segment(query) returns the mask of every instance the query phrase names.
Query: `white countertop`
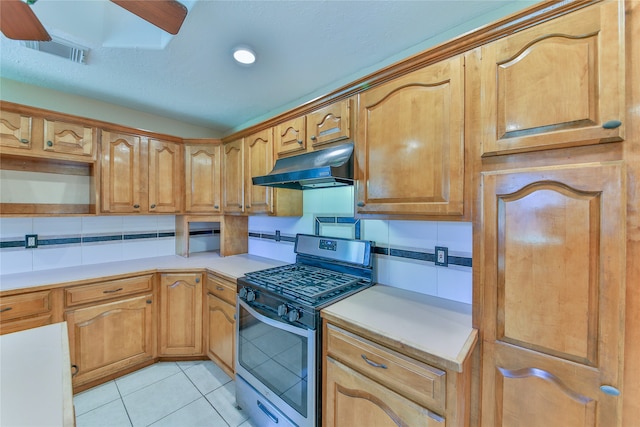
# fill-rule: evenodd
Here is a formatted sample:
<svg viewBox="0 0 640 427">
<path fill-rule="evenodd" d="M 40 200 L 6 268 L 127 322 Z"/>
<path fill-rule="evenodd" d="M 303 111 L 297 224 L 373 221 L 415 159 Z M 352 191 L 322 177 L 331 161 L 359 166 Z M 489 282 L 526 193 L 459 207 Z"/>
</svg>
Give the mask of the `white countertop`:
<svg viewBox="0 0 640 427">
<path fill-rule="evenodd" d="M 66 322 L 62 322 L 0 336 L 0 349 L 1 353 L 0 364 L 0 426 L 75 426 L 73 407 L 68 336 Z"/>
<path fill-rule="evenodd" d="M 471 306 L 469 305 L 383 285 L 376 285 L 342 300 L 322 310 L 323 317 L 329 320 L 335 319 L 361 330 L 366 330 L 371 337 L 393 347 L 414 357 L 418 356 L 424 360 L 460 372 L 464 361 L 472 350 L 477 338 L 477 330 L 472 328 Z"/>
<path fill-rule="evenodd" d="M 243 276 L 247 272 L 283 265 L 288 263 L 272 259 L 246 254 L 222 257 L 216 252 L 196 253 L 187 258 L 175 255 L 171 256 L 138 259 L 126 261 L 95 264 L 6 275 L 0 275 L 0 292 L 42 286 L 51 286 L 101 278 L 148 271 L 161 271 L 199 269 L 208 269 L 233 279 Z"/>
</svg>

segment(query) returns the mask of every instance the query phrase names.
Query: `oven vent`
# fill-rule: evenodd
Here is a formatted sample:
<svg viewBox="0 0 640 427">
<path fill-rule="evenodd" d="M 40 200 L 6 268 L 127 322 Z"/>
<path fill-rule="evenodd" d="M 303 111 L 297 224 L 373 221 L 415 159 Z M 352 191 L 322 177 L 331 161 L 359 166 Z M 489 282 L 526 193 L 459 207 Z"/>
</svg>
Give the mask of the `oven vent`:
<svg viewBox="0 0 640 427">
<path fill-rule="evenodd" d="M 27 48 L 47 53 L 70 60 L 77 63 L 86 64 L 86 57 L 88 49 L 80 47 L 71 43 L 54 37 L 51 41 L 25 41 L 24 44 Z"/>
</svg>

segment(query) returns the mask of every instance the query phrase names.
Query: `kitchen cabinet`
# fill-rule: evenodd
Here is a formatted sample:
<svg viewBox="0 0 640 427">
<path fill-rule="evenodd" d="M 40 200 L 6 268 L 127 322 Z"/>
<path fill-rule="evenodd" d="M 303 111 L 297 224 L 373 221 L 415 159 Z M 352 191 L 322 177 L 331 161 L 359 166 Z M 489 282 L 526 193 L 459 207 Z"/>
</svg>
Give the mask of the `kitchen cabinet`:
<svg viewBox="0 0 640 427">
<path fill-rule="evenodd" d="M 0 112 L 0 145 L 3 154 L 7 154 L 45 159 L 55 159 L 91 163 L 96 160 L 97 136 L 97 129 L 93 126 L 61 116 L 42 111 L 39 115 L 34 109 L 25 108 L 17 105 L 13 106 L 3 102 Z"/>
<path fill-rule="evenodd" d="M 143 136 L 118 132 L 102 131 L 101 182 L 101 211 L 107 213 L 179 213 L 182 209 L 183 170 L 182 166 L 183 160 L 181 144 L 148 138 Z"/>
<path fill-rule="evenodd" d="M 464 153 L 465 145 L 464 136 L 464 57 L 457 56 L 415 71 L 363 92 L 359 95 L 358 134 L 356 149 L 356 214 L 397 215 L 411 217 L 433 216 L 439 218 L 461 218 L 464 214 L 465 172 Z"/>
<path fill-rule="evenodd" d="M 187 144 L 184 149 L 185 151 L 185 212 L 190 213 L 222 213 L 221 155 L 222 152 L 220 144 Z"/>
<path fill-rule="evenodd" d="M 59 311 L 56 306 L 59 302 L 59 291 L 55 290 L 45 290 L 3 297 L 0 301 L 0 334 L 12 333 L 23 330 L 51 324 L 59 320 L 56 315 Z"/>
<path fill-rule="evenodd" d="M 307 147 L 306 134 L 306 116 L 301 116 L 289 120 L 275 126 L 274 130 L 275 148 L 275 153 L 277 157 L 283 157 L 295 154 L 300 154 L 306 151 Z"/>
<path fill-rule="evenodd" d="M 278 216 L 302 216 L 302 193 L 296 190 L 278 189 L 252 185 L 252 177 L 268 174 L 273 168 L 273 134 L 270 128 L 224 145 L 223 152 L 224 188 L 223 192 L 224 204 L 224 213 L 253 214 L 266 214 Z"/>
<path fill-rule="evenodd" d="M 235 330 L 236 308 L 236 287 L 235 283 L 212 274 L 208 274 L 207 279 L 207 295 L 205 336 L 207 352 L 208 357 L 215 362 L 229 375 L 233 377 L 235 370 Z"/>
<path fill-rule="evenodd" d="M 446 375 L 445 371 L 407 357 L 393 350 L 331 325 L 325 324 L 325 399 L 324 422 L 326 426 L 347 426 L 362 425 L 389 426 L 406 425 L 445 426 L 445 418 L 440 415 L 445 411 L 446 391 Z"/>
<path fill-rule="evenodd" d="M 181 273 L 177 274 L 160 274 L 159 305 L 159 356 L 188 356 L 201 355 L 203 338 L 202 331 L 202 307 L 203 286 L 201 273 Z"/>
<path fill-rule="evenodd" d="M 621 403 L 616 391 L 621 389 L 623 361 L 620 343 L 624 341 L 625 265 L 625 226 L 626 204 L 625 169 L 621 161 L 521 168 L 503 171 L 488 171 L 482 174 L 483 201 L 482 242 L 484 260 L 482 281 L 484 295 L 482 321 L 484 336 L 482 392 L 482 426 L 528 426 L 553 425 L 576 426 L 620 426 Z"/>
<path fill-rule="evenodd" d="M 625 96 L 623 27 L 619 18 L 625 2 L 603 2 L 603 3 L 533 27 L 482 47 L 481 77 L 482 81 L 482 155 L 490 155 L 594 144 L 623 140 L 625 131 Z"/>
</svg>

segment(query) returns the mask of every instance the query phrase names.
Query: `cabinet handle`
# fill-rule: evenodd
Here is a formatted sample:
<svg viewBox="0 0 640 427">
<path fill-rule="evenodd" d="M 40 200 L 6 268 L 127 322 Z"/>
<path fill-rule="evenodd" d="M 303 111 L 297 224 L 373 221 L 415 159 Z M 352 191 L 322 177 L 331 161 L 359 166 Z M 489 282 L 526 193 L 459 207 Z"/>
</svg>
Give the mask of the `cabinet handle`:
<svg viewBox="0 0 640 427">
<path fill-rule="evenodd" d="M 361 354 L 361 356 L 366 363 L 374 367 L 378 368 L 387 369 L 387 366 L 384 364 L 379 364 L 368 359 L 366 355 L 365 354 Z"/>
<path fill-rule="evenodd" d="M 7 308 L 0 309 L 0 313 L 6 312 L 12 310 L 12 307 L 5 307 Z"/>
<path fill-rule="evenodd" d="M 156 208 L 156 204 L 151 204 L 150 207 L 151 209 L 155 209 Z"/>
<path fill-rule="evenodd" d="M 313 141 L 317 140 L 316 139 L 316 136 L 314 135 L 313 135 L 309 138 Z"/>
<path fill-rule="evenodd" d="M 262 412 L 266 414 L 266 415 L 273 423 L 277 424 L 279 420 L 278 419 L 274 414 L 270 412 L 264 404 L 258 400 L 257 401 L 257 405 Z"/>
<path fill-rule="evenodd" d="M 246 208 L 249 209 L 252 207 L 250 205 L 246 205 Z"/>
<path fill-rule="evenodd" d="M 28 144 L 29 142 L 29 140 L 27 139 L 20 139 L 20 142 L 24 144 Z"/>
<path fill-rule="evenodd" d="M 224 291 L 224 288 L 221 286 L 216 286 L 216 290 L 220 291 Z"/>
<path fill-rule="evenodd" d="M 47 141 L 47 143 L 46 143 L 48 147 L 52 147 L 53 146 L 53 142 L 51 141 Z"/>
<path fill-rule="evenodd" d="M 603 123 L 602 127 L 605 129 L 614 129 L 620 127 L 622 124 L 622 122 L 618 120 L 611 120 L 604 123 Z"/>
<path fill-rule="evenodd" d="M 178 281 L 174 282 L 171 286 L 170 284 L 169 288 L 173 288 L 177 287 L 180 283 L 180 281 Z"/>
<path fill-rule="evenodd" d="M 219 209 L 219 205 L 214 205 L 214 209 Z"/>
<path fill-rule="evenodd" d="M 136 209 L 138 209 L 140 207 L 139 204 L 135 204 L 132 206 Z"/>
<path fill-rule="evenodd" d="M 241 204 L 239 204 L 238 207 L 241 208 L 244 206 Z"/>
<path fill-rule="evenodd" d="M 103 291 L 104 294 L 115 293 L 123 290 L 123 289 L 121 286 L 120 288 L 113 290 L 107 290 Z"/>
<path fill-rule="evenodd" d="M 364 207 L 365 205 L 365 203 L 361 201 L 360 200 L 357 204 L 358 207 Z"/>
<path fill-rule="evenodd" d="M 618 396 L 620 395 L 620 391 L 616 388 L 612 386 L 607 385 L 603 385 L 599 387 L 601 391 L 608 395 L 614 396 Z"/>
<path fill-rule="evenodd" d="M 74 371 L 71 373 L 72 377 L 76 375 L 79 371 L 79 367 L 77 365 L 73 364 L 72 366 L 71 364 L 71 369 Z"/>
</svg>

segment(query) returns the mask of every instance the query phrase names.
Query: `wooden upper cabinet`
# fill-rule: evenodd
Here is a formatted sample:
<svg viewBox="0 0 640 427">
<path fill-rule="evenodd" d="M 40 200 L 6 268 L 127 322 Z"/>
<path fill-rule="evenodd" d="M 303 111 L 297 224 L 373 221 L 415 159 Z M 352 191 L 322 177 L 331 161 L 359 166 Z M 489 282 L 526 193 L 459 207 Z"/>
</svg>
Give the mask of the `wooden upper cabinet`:
<svg viewBox="0 0 640 427">
<path fill-rule="evenodd" d="M 97 130 L 93 127 L 56 120 L 51 120 L 44 118 L 44 132 L 43 151 L 78 156 L 83 156 L 91 158 L 95 158 L 95 154 L 97 145 Z"/>
<path fill-rule="evenodd" d="M 32 116 L 3 110 L 0 110 L 0 147 L 5 148 L 27 149 L 31 149 L 32 139 Z"/>
<path fill-rule="evenodd" d="M 241 139 L 225 144 L 222 149 L 223 151 L 223 209 L 225 213 L 244 213 L 244 187 L 243 154 L 244 150 L 243 143 L 243 139 Z"/>
<path fill-rule="evenodd" d="M 306 136 L 310 143 L 313 149 L 321 149 L 326 144 L 349 139 L 351 138 L 351 109 L 352 99 L 347 99 L 327 106 L 313 112 L 306 116 Z"/>
<path fill-rule="evenodd" d="M 210 144 L 185 145 L 185 211 L 189 213 L 221 213 L 221 146 Z"/>
<path fill-rule="evenodd" d="M 482 89 L 480 111 L 482 126 L 482 155 L 490 155 L 584 145 L 623 140 L 624 136 L 624 28 L 622 24 L 624 2 L 604 2 L 521 32 L 483 47 L 481 69 Z"/>
<path fill-rule="evenodd" d="M 269 213 L 273 212 L 273 197 L 274 189 L 269 187 L 261 186 L 254 186 L 252 183 L 252 177 L 265 175 L 272 171 L 273 165 L 273 138 L 272 129 L 270 128 L 244 138 L 244 182 L 245 204 L 246 212 L 251 213 Z"/>
<path fill-rule="evenodd" d="M 416 216 L 442 215 L 463 216 L 464 178 L 464 59 L 460 55 L 413 72 L 359 94 L 358 135 L 356 149 L 356 210 L 358 214 L 374 214 Z"/>
<path fill-rule="evenodd" d="M 142 174 L 141 154 L 143 138 L 136 135 L 103 131 L 101 146 L 101 208 L 102 212 L 119 213 L 141 212 L 144 203 L 141 178 Z"/>
<path fill-rule="evenodd" d="M 183 172 L 183 145 L 177 143 L 150 139 L 149 144 L 149 166 L 148 171 L 149 175 L 148 188 L 148 211 L 160 213 L 179 213 L 182 209 L 182 204 L 184 187 Z"/>
<path fill-rule="evenodd" d="M 306 151 L 307 147 L 305 132 L 306 116 L 301 116 L 275 126 L 274 132 L 275 150 L 274 150 L 276 157 L 283 157 L 295 154 L 299 154 Z"/>
<path fill-rule="evenodd" d="M 533 426 L 546 425 L 581 426 L 620 426 L 620 398 L 608 393 L 621 389 L 622 357 L 620 344 L 624 338 L 625 258 L 626 172 L 621 162 L 532 168 L 484 173 L 482 178 L 483 206 L 483 327 L 484 332 L 482 426 Z"/>
</svg>

